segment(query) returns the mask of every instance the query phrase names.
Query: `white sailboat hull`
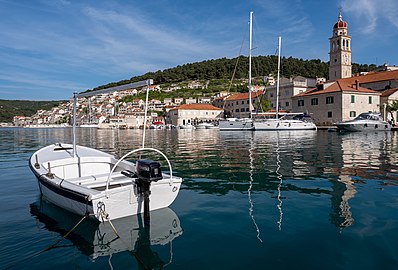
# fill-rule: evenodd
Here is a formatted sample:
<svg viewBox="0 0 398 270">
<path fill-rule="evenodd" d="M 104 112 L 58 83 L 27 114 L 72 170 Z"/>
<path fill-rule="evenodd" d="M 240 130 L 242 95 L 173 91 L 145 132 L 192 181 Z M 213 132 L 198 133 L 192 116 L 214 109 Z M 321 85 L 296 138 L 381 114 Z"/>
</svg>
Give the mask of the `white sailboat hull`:
<svg viewBox="0 0 398 270">
<path fill-rule="evenodd" d="M 243 130 L 253 130 L 254 128 L 253 121 L 250 119 L 230 119 L 232 120 L 226 119 L 228 120 L 223 120 L 219 121 L 219 127 L 220 131 L 231 131 L 238 130 L 236 131 Z"/>
<path fill-rule="evenodd" d="M 265 119 L 267 120 L 254 121 L 254 127 L 256 131 L 278 130 L 316 130 L 317 128 L 315 124 L 310 122 L 306 122 L 298 120 L 290 120 L 286 119 L 282 120 L 278 119 Z"/>
</svg>

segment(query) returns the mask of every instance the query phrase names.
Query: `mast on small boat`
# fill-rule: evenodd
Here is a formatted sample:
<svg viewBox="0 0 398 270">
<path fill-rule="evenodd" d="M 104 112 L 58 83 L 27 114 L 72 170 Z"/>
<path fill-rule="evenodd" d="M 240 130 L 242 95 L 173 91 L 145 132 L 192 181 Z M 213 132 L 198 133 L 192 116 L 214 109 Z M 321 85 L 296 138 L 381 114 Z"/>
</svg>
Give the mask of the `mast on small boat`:
<svg viewBox="0 0 398 270">
<path fill-rule="evenodd" d="M 279 105 L 279 96 L 280 78 L 280 66 L 281 48 L 281 36 L 279 36 L 278 41 L 278 62 L 277 79 L 277 83 L 276 100 L 276 119 L 278 119 Z"/>
</svg>

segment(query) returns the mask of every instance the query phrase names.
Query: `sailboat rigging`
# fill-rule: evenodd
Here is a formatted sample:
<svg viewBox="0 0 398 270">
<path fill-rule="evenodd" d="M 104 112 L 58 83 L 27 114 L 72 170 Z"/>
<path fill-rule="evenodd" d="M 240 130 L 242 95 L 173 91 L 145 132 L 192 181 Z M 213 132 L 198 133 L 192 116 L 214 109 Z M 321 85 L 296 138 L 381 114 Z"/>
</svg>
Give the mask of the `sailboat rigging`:
<svg viewBox="0 0 398 270">
<path fill-rule="evenodd" d="M 316 130 L 317 128 L 315 124 L 303 113 L 280 113 L 279 102 L 280 80 L 281 54 L 281 50 L 282 40 L 279 35 L 278 42 L 278 63 L 277 76 L 276 99 L 276 109 L 275 113 L 256 113 L 254 121 L 254 127 L 256 131 L 279 130 Z M 261 118 L 265 116 L 272 116 L 275 118 Z M 293 117 L 292 119 L 288 119 L 288 117 Z"/>
<path fill-rule="evenodd" d="M 249 118 L 237 119 L 239 118 L 228 118 L 224 120 L 220 120 L 219 123 L 219 127 L 220 131 L 227 130 L 253 130 L 254 128 L 253 122 L 252 119 L 252 84 L 251 86 L 252 80 L 251 74 L 252 42 L 252 25 L 253 13 L 251 10 L 250 14 L 249 31 L 249 77 L 248 81 L 249 97 Z"/>
</svg>

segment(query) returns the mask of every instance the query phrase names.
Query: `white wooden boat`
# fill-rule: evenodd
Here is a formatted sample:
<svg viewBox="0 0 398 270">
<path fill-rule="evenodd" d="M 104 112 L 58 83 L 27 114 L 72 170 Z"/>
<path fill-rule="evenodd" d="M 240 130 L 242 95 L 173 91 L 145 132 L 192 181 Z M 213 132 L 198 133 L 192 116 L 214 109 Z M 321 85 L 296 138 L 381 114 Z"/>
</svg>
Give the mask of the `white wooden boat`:
<svg viewBox="0 0 398 270">
<path fill-rule="evenodd" d="M 63 208 L 80 215 L 92 216 L 101 221 L 115 219 L 144 212 L 144 214 L 149 215 L 149 211 L 167 207 L 174 201 L 179 191 L 182 179 L 172 175 L 172 169 L 169 161 L 163 153 L 156 149 L 144 147 L 145 133 L 144 129 L 143 147 L 129 152 L 118 161 L 114 156 L 92 148 L 76 145 L 76 126 L 74 121 L 73 131 L 74 135 L 73 144 L 59 143 L 47 146 L 35 152 L 31 157 L 29 161 L 30 168 L 37 177 L 41 194 L 47 200 Z M 134 163 L 124 159 L 137 153 L 141 155 L 146 151 L 155 151 L 167 161 L 169 174 L 162 173 L 159 162 L 148 160 L 138 160 Z M 127 85 L 126 88 L 148 85 L 147 81 Z M 87 96 L 90 93 L 82 93 L 78 96 Z M 110 87 L 109 92 L 117 91 Z M 75 103 L 78 95 L 75 92 Z M 76 109 L 74 105 L 74 116 Z"/>
<path fill-rule="evenodd" d="M 391 131 L 391 124 L 383 120 L 380 113 L 372 112 L 365 112 L 367 113 L 362 113 L 354 119 L 352 120 L 344 121 L 337 123 L 336 124 L 338 130 L 343 131 Z"/>
</svg>

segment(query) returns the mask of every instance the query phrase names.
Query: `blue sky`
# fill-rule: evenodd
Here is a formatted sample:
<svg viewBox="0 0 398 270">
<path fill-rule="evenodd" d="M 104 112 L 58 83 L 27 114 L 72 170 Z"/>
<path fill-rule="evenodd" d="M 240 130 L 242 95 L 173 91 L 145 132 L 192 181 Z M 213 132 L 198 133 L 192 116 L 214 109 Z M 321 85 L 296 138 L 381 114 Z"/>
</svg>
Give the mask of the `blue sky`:
<svg viewBox="0 0 398 270">
<path fill-rule="evenodd" d="M 0 0 L 0 99 L 58 100 L 70 98 L 74 91 L 82 91 L 104 84 L 183 64 L 224 57 L 232 58 L 237 56 L 247 28 L 249 10 L 254 12 L 254 55 L 274 55 L 277 45 L 277 36 L 282 36 L 283 41 L 282 56 L 328 61 L 329 43 L 333 25 L 337 20 L 339 6 L 343 11 L 343 19 L 348 22 L 349 33 L 352 37 L 352 58 L 354 63 L 398 65 L 398 56 L 396 46 L 398 42 L 398 1 L 394 0 L 214 0 L 78 0 Z M 247 39 L 242 53 L 247 55 Z"/>
</svg>

